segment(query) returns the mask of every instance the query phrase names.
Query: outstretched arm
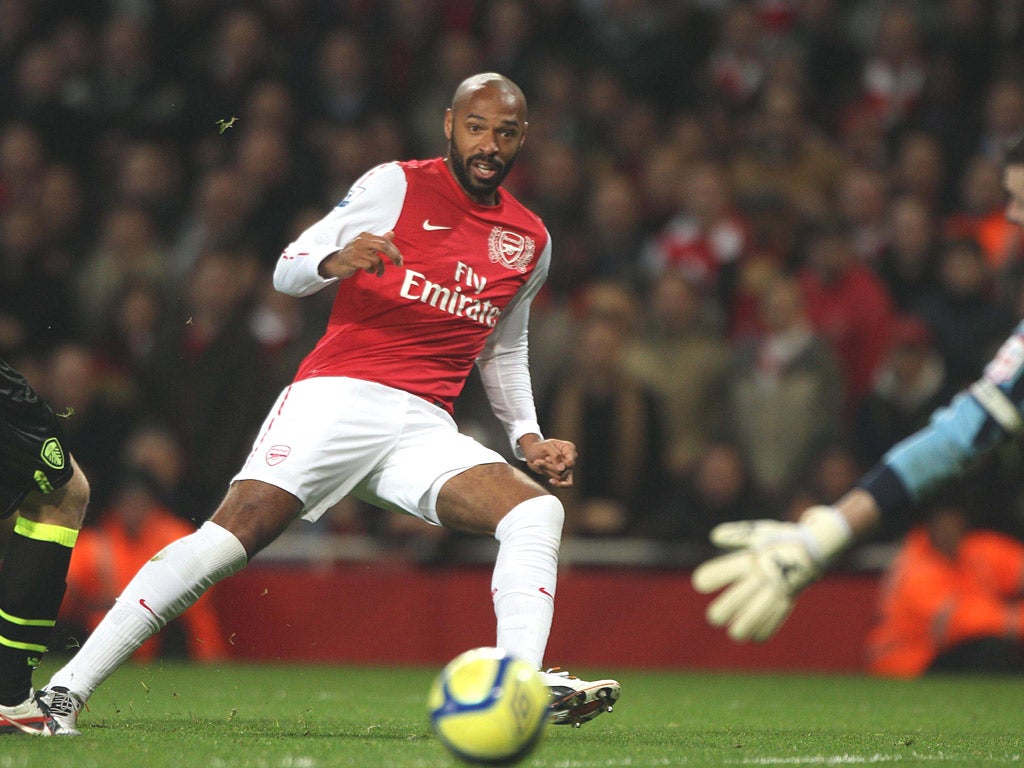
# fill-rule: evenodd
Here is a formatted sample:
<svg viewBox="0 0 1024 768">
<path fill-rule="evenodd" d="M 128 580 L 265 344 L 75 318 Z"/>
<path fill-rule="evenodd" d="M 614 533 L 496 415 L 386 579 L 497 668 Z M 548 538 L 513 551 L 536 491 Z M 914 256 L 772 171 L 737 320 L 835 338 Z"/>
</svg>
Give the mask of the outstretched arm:
<svg viewBox="0 0 1024 768">
<path fill-rule="evenodd" d="M 875 527 L 886 515 L 897 514 L 934 493 L 942 484 L 963 475 L 972 464 L 1024 428 L 1024 322 L 1003 345 L 980 380 L 935 412 L 927 426 L 892 447 L 877 465 L 859 480 L 856 487 L 831 506 L 812 507 L 795 524 L 769 520 L 726 523 L 711 531 L 712 543 L 732 551 L 703 563 L 692 575 L 695 589 L 707 593 L 724 590 L 708 607 L 707 619 L 715 626 L 726 626 L 733 640 L 768 640 L 787 617 L 799 592 L 822 574 L 832 560 Z"/>
</svg>

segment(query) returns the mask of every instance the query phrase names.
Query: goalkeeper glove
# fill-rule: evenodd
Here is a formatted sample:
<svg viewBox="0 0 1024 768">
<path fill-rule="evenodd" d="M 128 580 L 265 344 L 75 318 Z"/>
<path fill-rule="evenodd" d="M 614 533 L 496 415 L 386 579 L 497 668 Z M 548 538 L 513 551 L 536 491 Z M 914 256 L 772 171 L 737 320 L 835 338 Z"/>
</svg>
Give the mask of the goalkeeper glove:
<svg viewBox="0 0 1024 768">
<path fill-rule="evenodd" d="M 707 608 L 707 619 L 713 626 L 728 626 L 728 634 L 735 642 L 768 640 L 788 616 L 800 591 L 819 577 L 831 559 L 848 547 L 853 539 L 851 528 L 843 515 L 832 507 L 816 506 L 805 511 L 798 523 L 763 520 L 722 523 L 711 531 L 710 538 L 715 545 L 734 551 L 716 557 L 699 566 L 693 573 L 692 582 L 697 591 L 708 594 L 728 586 Z"/>
</svg>

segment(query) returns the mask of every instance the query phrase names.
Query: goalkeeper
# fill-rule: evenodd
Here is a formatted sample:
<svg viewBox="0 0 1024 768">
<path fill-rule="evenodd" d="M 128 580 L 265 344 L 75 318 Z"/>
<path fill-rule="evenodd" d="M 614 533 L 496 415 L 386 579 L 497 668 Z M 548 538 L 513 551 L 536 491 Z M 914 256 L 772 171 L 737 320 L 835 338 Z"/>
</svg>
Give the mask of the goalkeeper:
<svg viewBox="0 0 1024 768">
<path fill-rule="evenodd" d="M 835 505 L 810 507 L 795 524 L 770 520 L 724 523 L 711 531 L 711 542 L 731 551 L 707 561 L 696 569 L 692 578 L 694 587 L 703 594 L 723 590 L 710 604 L 706 614 L 711 625 L 725 627 L 734 641 L 768 640 L 787 618 L 800 591 L 818 578 L 833 559 L 874 528 L 879 521 L 926 498 L 945 481 L 962 476 L 974 461 L 1024 430 L 1024 321 L 1020 322 L 985 369 L 980 379 L 932 415 L 929 425 L 895 445 Z M 1009 148 L 1004 159 L 1003 184 L 1008 196 L 1006 215 L 1010 221 L 1024 227 L 1024 135 Z"/>
</svg>

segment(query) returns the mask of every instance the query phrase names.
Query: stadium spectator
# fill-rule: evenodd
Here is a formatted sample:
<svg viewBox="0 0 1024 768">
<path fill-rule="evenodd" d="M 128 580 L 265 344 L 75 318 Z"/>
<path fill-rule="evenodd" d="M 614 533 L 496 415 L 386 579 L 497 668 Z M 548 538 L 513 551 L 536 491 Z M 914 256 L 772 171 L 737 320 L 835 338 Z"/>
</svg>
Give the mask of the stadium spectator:
<svg viewBox="0 0 1024 768">
<path fill-rule="evenodd" d="M 22 121 L 7 121 L 0 136 L 0 208 L 34 203 L 37 199 L 40 184 L 49 158 L 40 132 L 30 124 Z"/>
<path fill-rule="evenodd" d="M 895 193 L 912 195 L 927 205 L 933 213 L 940 216 L 946 213 L 950 202 L 948 198 L 951 191 L 948 187 L 948 162 L 943 153 L 943 147 L 934 135 L 919 130 L 906 133 L 898 141 L 890 172 L 890 184 Z"/>
<path fill-rule="evenodd" d="M 765 506 L 764 501 L 757 492 L 748 464 L 737 446 L 727 441 L 712 441 L 693 463 L 686 475 L 672 480 L 664 502 L 656 507 L 645 521 L 641 530 L 644 535 L 662 541 L 683 541 L 706 547 L 707 536 L 714 527 L 723 522 L 751 519 L 761 514 Z"/>
<path fill-rule="evenodd" d="M 114 186 L 114 198 L 124 204 L 135 205 L 146 211 L 151 217 L 161 241 L 166 243 L 173 234 L 181 215 L 184 202 L 181 159 L 174 143 L 149 140 L 132 141 L 118 153 Z"/>
<path fill-rule="evenodd" d="M 525 0 L 493 0 L 480 8 L 479 30 L 481 62 L 487 69 L 506 73 L 513 80 L 526 83 L 531 69 L 532 47 L 533 7 Z"/>
<path fill-rule="evenodd" d="M 1004 195 L 1001 185 L 1001 168 L 998 160 L 991 159 L 983 155 L 978 155 L 968 160 L 961 176 L 960 191 L 956 207 L 946 218 L 944 224 L 944 234 L 947 239 L 973 239 L 980 245 L 991 271 L 998 275 L 1009 270 L 1024 257 L 1024 242 L 1019 229 L 1003 215 Z"/>
<path fill-rule="evenodd" d="M 188 464 L 182 445 L 171 428 L 154 422 L 144 422 L 135 427 L 124 443 L 119 463 L 121 467 L 144 474 L 152 482 L 160 502 L 179 518 L 189 521 L 195 528 L 206 518 L 206 511 L 200 509 L 190 480 L 186 472 Z"/>
<path fill-rule="evenodd" d="M 600 175 L 594 180 L 584 207 L 587 263 L 587 274 L 593 279 L 612 279 L 622 281 L 629 285 L 635 285 L 639 280 L 639 256 L 644 238 L 642 227 L 642 201 L 635 182 L 624 173 L 609 172 Z"/>
<path fill-rule="evenodd" d="M 850 223 L 851 231 L 850 235 L 855 253 L 861 262 L 876 268 L 882 253 L 889 241 L 890 232 L 887 219 L 889 199 L 888 181 L 884 174 L 875 169 L 861 166 L 854 166 L 846 170 L 839 181 L 837 210 L 839 215 Z M 893 233 L 895 237 L 899 231 L 898 226 Z"/>
<path fill-rule="evenodd" d="M 158 422 L 173 425 L 189 459 L 189 474 L 202 509 L 193 514 L 204 519 L 221 495 L 223 480 L 249 452 L 239 435 L 255 436 L 267 402 L 280 382 L 271 375 L 267 357 L 249 327 L 248 320 L 260 271 L 254 256 L 247 251 L 220 250 L 203 253 L 190 274 L 183 299 L 171 307 L 156 345 L 146 358 L 139 378 L 142 403 L 146 413 Z"/>
<path fill-rule="evenodd" d="M 106 503 L 116 479 L 116 470 L 110 459 L 118 455 L 134 424 L 137 414 L 131 401 L 124 401 L 117 386 L 111 386 L 92 348 L 84 343 L 68 342 L 57 346 L 43 361 L 43 377 L 39 380 L 37 389 L 61 415 L 64 439 L 68 448 L 89 476 L 93 500 L 99 504 Z"/>
<path fill-rule="evenodd" d="M 48 250 L 44 223 L 39 206 L 20 203 L 0 210 L 0 352 L 9 356 L 23 353 L 44 354 L 55 346 L 73 337 L 77 326 L 73 303 L 73 284 L 60 253 Z"/>
<path fill-rule="evenodd" d="M 888 353 L 875 373 L 871 391 L 863 399 L 854 422 L 853 443 L 858 461 L 865 467 L 875 464 L 890 446 L 924 426 L 930 414 L 954 393 L 947 383 L 946 371 L 941 357 L 936 351 L 932 334 L 926 323 L 918 316 L 906 314 L 897 317 L 893 325 Z"/>
<path fill-rule="evenodd" d="M 918 306 L 924 297 L 936 289 L 938 282 L 938 267 L 941 244 L 935 216 L 927 205 L 917 198 L 910 195 L 904 194 L 895 197 L 889 204 L 887 214 L 887 242 L 875 266 L 876 271 L 898 311 L 909 312 Z"/>
<path fill-rule="evenodd" d="M 565 534 L 581 536 L 608 536 L 634 534 L 639 530 L 649 509 L 658 503 L 665 486 L 665 435 L 662 401 L 655 390 L 631 371 L 626 362 L 627 347 L 635 334 L 639 313 L 638 301 L 629 289 L 615 283 L 599 282 L 588 287 L 582 297 L 583 309 L 569 364 L 540 402 L 540 422 L 545 431 L 566 436 L 587 456 L 587 462 L 576 469 L 573 487 L 558 492 L 565 506 Z"/>
<path fill-rule="evenodd" d="M 452 91 L 463 79 L 471 74 L 480 58 L 480 42 L 465 29 L 449 29 L 442 34 L 435 45 L 432 64 L 425 72 L 419 73 L 422 82 L 411 98 L 406 120 L 415 154 L 426 156 L 442 152 L 445 147 L 436 132 L 436 115 L 446 107 Z"/>
<path fill-rule="evenodd" d="M 707 59 L 704 78 L 706 91 L 732 111 L 741 111 L 752 104 L 766 79 L 768 68 L 768 55 L 760 21 L 755 10 L 749 3 L 730 4 L 724 12 L 718 26 L 718 38 Z"/>
<path fill-rule="evenodd" d="M 266 374 L 273 382 L 272 388 L 277 390 L 287 384 L 302 359 L 318 339 L 329 316 L 330 306 L 321 300 L 320 306 L 309 307 L 309 303 L 274 290 L 270 276 L 261 274 L 258 280 L 255 299 L 248 318 L 249 331 L 261 348 L 268 366 Z"/>
<path fill-rule="evenodd" d="M 954 498 L 935 505 L 925 523 L 910 531 L 887 571 L 879 599 L 879 616 L 866 638 L 867 669 L 874 675 L 909 678 L 938 673 L 997 674 L 1024 674 L 1024 543 L 1006 534 L 973 527 L 967 509 Z"/>
<path fill-rule="evenodd" d="M 187 91 L 176 77 L 180 75 L 180 69 L 162 69 L 157 66 L 153 21 L 140 14 L 113 12 L 102 19 L 98 42 L 98 54 L 86 107 L 96 114 L 101 129 L 93 152 L 99 152 L 96 161 L 101 163 L 117 153 L 122 143 L 137 132 L 171 133 L 188 119 Z"/>
<path fill-rule="evenodd" d="M 755 490 L 770 504 L 781 505 L 805 473 L 816 452 L 840 435 L 842 429 L 841 412 L 835 406 L 842 401 L 843 382 L 836 360 L 824 339 L 816 333 L 803 301 L 799 284 L 790 277 L 779 277 L 771 281 L 761 296 L 759 308 L 764 331 L 761 336 L 738 345 L 721 389 L 722 409 L 722 434 L 740 449 L 752 475 Z"/>
<path fill-rule="evenodd" d="M 1013 319 L 1005 307 L 995 302 L 995 278 L 978 243 L 971 239 L 960 239 L 944 243 L 939 257 L 937 286 L 922 297 L 913 308 L 928 324 L 934 336 L 936 349 L 942 358 L 950 384 L 957 388 L 969 383 L 1013 325 Z"/>
<path fill-rule="evenodd" d="M 740 121 L 734 147 L 730 152 L 730 174 L 734 196 L 741 201 L 767 194 L 782 195 L 804 220 L 830 213 L 829 202 L 836 192 L 841 178 L 842 160 L 836 148 L 823 132 L 809 121 L 803 95 L 796 85 L 774 80 L 768 82 L 760 95 L 757 110 L 746 119 Z"/>
<path fill-rule="evenodd" d="M 989 83 L 986 89 L 982 115 L 983 121 L 976 149 L 979 153 L 998 163 L 1003 161 L 1006 147 L 1018 136 L 1024 121 L 1024 86 L 1019 79 L 1008 76 L 1000 76 Z"/>
<path fill-rule="evenodd" d="M 804 63 L 802 71 L 808 87 L 807 102 L 809 115 L 818 126 L 829 132 L 835 131 L 842 118 L 842 111 L 854 100 L 858 87 L 860 52 L 843 28 L 844 9 L 838 0 L 820 0 L 816 2 L 795 3 L 795 16 L 790 42 L 800 54 Z"/>
<path fill-rule="evenodd" d="M 854 483 L 861 471 L 861 467 L 852 448 L 844 440 L 836 440 L 822 446 L 811 459 L 803 476 L 798 480 L 793 491 L 785 500 L 784 506 L 779 515 L 784 520 L 796 521 L 804 510 L 814 505 L 827 504 L 837 501 Z"/>
<path fill-rule="evenodd" d="M 647 295 L 646 310 L 642 314 L 645 324 L 628 345 L 625 357 L 625 366 L 655 391 L 661 403 L 666 444 L 666 468 L 672 478 L 681 477 L 689 471 L 710 442 L 717 419 L 719 388 L 732 352 L 721 330 L 721 319 L 715 316 L 717 309 L 692 282 L 674 272 L 665 272 L 657 280 Z"/>
<path fill-rule="evenodd" d="M 331 31 L 324 37 L 317 50 L 312 88 L 309 97 L 314 117 L 327 124 L 351 125 L 363 120 L 377 108 L 380 98 L 374 70 L 370 65 L 370 58 L 367 41 L 354 29 L 342 27 Z"/>
<path fill-rule="evenodd" d="M 161 241 L 156 223 L 152 214 L 139 204 L 126 202 L 109 208 L 101 223 L 101 230 L 96 249 L 82 262 L 78 271 L 75 290 L 78 300 L 77 310 L 85 327 L 96 327 L 100 325 L 102 316 L 118 295 L 131 283 L 146 283 L 159 284 L 166 279 L 167 248 Z"/>
<path fill-rule="evenodd" d="M 46 224 L 43 234 L 47 263 L 51 265 L 51 281 L 68 279 L 78 266 L 82 255 L 93 241 L 95 232 L 92 217 L 95 210 L 85 193 L 81 176 L 69 166 L 57 163 L 49 163 L 39 181 L 39 193 L 36 205 Z"/>
<path fill-rule="evenodd" d="M 880 118 L 887 127 L 894 129 L 907 123 L 918 106 L 924 89 L 928 72 L 923 32 L 918 16 L 907 6 L 895 2 L 882 11 L 872 38 L 870 49 L 861 69 L 860 86 L 860 99 L 868 111 Z"/>
<path fill-rule="evenodd" d="M 230 166 L 218 166 L 204 172 L 194 186 L 193 200 L 181 219 L 167 264 L 174 281 L 183 282 L 202 252 L 252 246 L 248 225 L 254 215 L 255 201 L 242 182 L 242 175 L 237 168 Z"/>
<path fill-rule="evenodd" d="M 256 5 L 228 5 L 212 19 L 213 30 L 203 30 L 211 39 L 197 60 L 199 68 L 194 74 L 196 88 L 199 92 L 198 104 L 218 109 L 220 114 L 203 113 L 211 127 L 218 118 L 227 120 L 243 114 L 245 103 L 251 89 L 258 83 L 283 72 L 285 58 L 276 34 L 271 34 L 266 14 Z"/>
<path fill-rule="evenodd" d="M 738 208 L 726 169 L 714 162 L 696 163 L 680 176 L 676 196 L 676 213 L 664 227 L 646 242 L 641 258 L 644 276 L 650 283 L 663 273 L 672 272 L 683 276 L 717 301 L 730 316 L 739 273 L 750 246 L 749 225 Z"/>
<path fill-rule="evenodd" d="M 48 156 L 65 163 L 85 164 L 88 160 L 89 150 L 97 135 L 95 119 L 83 102 L 69 99 L 64 87 L 64 78 L 71 74 L 64 71 L 65 63 L 62 59 L 62 52 L 55 40 L 42 40 L 29 45 L 20 57 L 12 84 L 12 93 L 7 108 L 12 115 L 32 126 L 43 138 Z"/>
<path fill-rule="evenodd" d="M 845 384 L 845 414 L 849 418 L 870 386 L 872 377 L 886 350 L 893 313 L 892 301 L 878 275 L 865 265 L 857 261 L 848 223 L 838 218 L 814 224 L 808 235 L 805 250 L 805 261 L 797 274 L 808 316 L 817 332 L 826 340 L 842 367 Z"/>
<path fill-rule="evenodd" d="M 276 244 L 286 239 L 292 218 L 303 206 L 316 202 L 309 192 L 317 188 L 310 178 L 303 178 L 299 172 L 299 164 L 284 130 L 265 126 L 239 128 L 234 161 L 239 174 L 241 185 L 249 199 L 246 206 L 251 212 L 246 225 L 247 239 L 260 262 L 271 267 L 277 254 Z"/>
</svg>

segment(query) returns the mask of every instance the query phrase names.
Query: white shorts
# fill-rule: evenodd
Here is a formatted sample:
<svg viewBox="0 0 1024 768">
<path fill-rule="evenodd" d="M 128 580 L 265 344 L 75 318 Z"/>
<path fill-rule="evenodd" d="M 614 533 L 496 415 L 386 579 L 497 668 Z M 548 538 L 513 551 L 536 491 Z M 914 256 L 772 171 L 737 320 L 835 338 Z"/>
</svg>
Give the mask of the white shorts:
<svg viewBox="0 0 1024 768">
<path fill-rule="evenodd" d="M 295 382 L 282 392 L 260 430 L 248 459 L 233 480 L 253 479 L 269 483 L 296 496 L 303 504 L 301 517 L 314 521 L 349 493 L 376 506 L 412 514 L 432 524 L 440 525 L 436 510 L 437 495 L 446 479 L 476 465 L 507 462 L 501 455 L 459 432 L 449 413 L 417 396 L 379 384 L 345 377 L 318 377 Z"/>
</svg>

